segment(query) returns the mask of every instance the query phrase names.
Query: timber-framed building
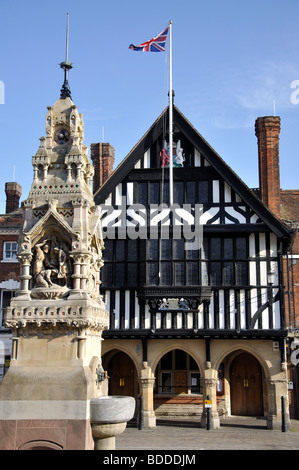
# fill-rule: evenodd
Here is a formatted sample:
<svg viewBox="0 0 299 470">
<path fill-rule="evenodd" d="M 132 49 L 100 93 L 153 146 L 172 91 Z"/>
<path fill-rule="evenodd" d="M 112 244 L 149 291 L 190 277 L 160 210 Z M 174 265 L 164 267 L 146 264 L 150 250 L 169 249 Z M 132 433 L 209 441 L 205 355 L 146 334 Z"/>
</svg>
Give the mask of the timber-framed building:
<svg viewBox="0 0 299 470">
<path fill-rule="evenodd" d="M 102 224 L 105 240 L 104 265 L 102 269 L 101 288 L 110 316 L 110 327 L 103 335 L 103 363 L 110 377 L 110 394 L 143 395 L 145 424 L 153 426 L 158 414 L 200 414 L 205 422 L 204 400 L 209 396 L 212 402 L 212 422 L 217 427 L 221 415 L 264 416 L 270 429 L 281 425 L 281 396 L 287 397 L 285 287 L 283 259 L 293 241 L 293 231 L 272 211 L 271 204 L 276 196 L 268 189 L 270 203 L 266 205 L 258 193 L 248 188 L 174 105 L 174 159 L 178 161 L 173 170 L 173 208 L 169 204 L 169 174 L 167 158 L 168 131 L 167 127 L 168 107 L 161 115 L 117 168 L 95 192 L 95 202 L 103 207 Z M 278 156 L 280 117 L 267 117 L 256 120 L 256 134 L 258 138 L 260 165 L 264 165 L 260 173 L 266 177 L 266 164 L 279 174 L 273 162 Z M 91 157 L 95 162 L 107 152 L 100 165 L 104 168 L 114 159 L 112 146 L 91 145 Z M 186 243 L 184 228 L 195 234 L 196 225 L 202 228 L 199 246 Z"/>
</svg>

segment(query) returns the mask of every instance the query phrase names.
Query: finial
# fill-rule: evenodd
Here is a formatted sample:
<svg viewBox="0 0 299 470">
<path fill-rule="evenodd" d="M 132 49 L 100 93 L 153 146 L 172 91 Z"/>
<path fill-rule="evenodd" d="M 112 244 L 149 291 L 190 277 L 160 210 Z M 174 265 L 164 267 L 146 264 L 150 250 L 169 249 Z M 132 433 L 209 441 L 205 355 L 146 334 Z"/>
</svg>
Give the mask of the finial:
<svg viewBox="0 0 299 470">
<path fill-rule="evenodd" d="M 68 51 L 69 31 L 69 15 L 67 12 L 67 22 L 66 43 L 66 57 L 65 61 L 59 64 L 60 66 L 64 71 L 64 82 L 62 86 L 61 91 L 60 98 L 64 99 L 68 97 L 72 98 L 71 97 L 71 93 L 68 82 L 68 71 L 73 68 L 72 64 L 68 61 Z"/>
</svg>

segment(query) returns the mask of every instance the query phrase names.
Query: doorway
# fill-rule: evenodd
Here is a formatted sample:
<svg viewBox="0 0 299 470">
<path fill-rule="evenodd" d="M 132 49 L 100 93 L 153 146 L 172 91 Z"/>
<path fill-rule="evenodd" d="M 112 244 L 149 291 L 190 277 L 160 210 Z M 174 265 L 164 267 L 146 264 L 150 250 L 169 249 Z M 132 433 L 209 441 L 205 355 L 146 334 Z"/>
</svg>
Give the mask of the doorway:
<svg viewBox="0 0 299 470">
<path fill-rule="evenodd" d="M 184 351 L 179 349 L 174 349 L 163 356 L 157 365 L 156 374 L 156 394 L 161 395 L 178 395 L 185 394 L 190 396 L 190 394 L 201 394 L 200 379 L 200 372 L 197 364 L 193 357 Z"/>
<path fill-rule="evenodd" d="M 110 360 L 108 365 L 109 387 L 109 395 L 114 395 L 135 396 L 134 392 L 135 388 L 136 376 L 136 371 L 135 366 L 131 358 L 125 353 L 121 352 L 117 352 Z"/>
<path fill-rule="evenodd" d="M 230 369 L 231 404 L 231 415 L 248 416 L 263 416 L 263 411 L 262 379 L 261 369 L 259 363 L 254 357 L 247 353 L 241 353 L 232 361 Z"/>
</svg>

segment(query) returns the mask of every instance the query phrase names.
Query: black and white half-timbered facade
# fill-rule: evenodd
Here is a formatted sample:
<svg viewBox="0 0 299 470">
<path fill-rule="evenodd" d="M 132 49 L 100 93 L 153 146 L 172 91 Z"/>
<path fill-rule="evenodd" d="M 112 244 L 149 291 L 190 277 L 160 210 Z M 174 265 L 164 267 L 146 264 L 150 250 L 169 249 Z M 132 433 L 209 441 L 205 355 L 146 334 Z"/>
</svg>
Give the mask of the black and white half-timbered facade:
<svg viewBox="0 0 299 470">
<path fill-rule="evenodd" d="M 220 415 L 265 416 L 270 429 L 281 425 L 281 396 L 287 396 L 285 345 L 286 334 L 282 259 L 291 238 L 291 232 L 237 176 L 175 106 L 174 121 L 173 201 L 170 202 L 168 144 L 168 107 L 95 194 L 95 202 L 102 207 L 102 226 L 105 242 L 104 265 L 101 271 L 101 288 L 110 316 L 110 328 L 103 333 L 103 364 L 110 378 L 110 394 L 143 395 L 144 423 L 153 427 L 158 413 L 200 414 L 204 423 L 206 414 L 204 403 L 208 395 L 212 402 L 212 424 L 218 427 Z"/>
</svg>

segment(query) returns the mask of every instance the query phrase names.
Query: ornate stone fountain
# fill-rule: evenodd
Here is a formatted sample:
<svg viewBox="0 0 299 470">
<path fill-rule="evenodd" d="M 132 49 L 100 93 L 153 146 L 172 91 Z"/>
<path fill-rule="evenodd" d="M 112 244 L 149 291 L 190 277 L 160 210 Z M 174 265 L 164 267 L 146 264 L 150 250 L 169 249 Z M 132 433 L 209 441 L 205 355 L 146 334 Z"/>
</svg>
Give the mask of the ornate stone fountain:
<svg viewBox="0 0 299 470">
<path fill-rule="evenodd" d="M 101 362 L 102 331 L 108 327 L 108 314 L 99 291 L 99 272 L 102 265 L 102 252 L 103 246 L 100 209 L 95 206 L 91 189 L 93 170 L 88 158 L 87 147 L 83 145 L 84 129 L 82 117 L 70 97 L 64 93 L 46 114 L 46 137 L 40 138 L 40 147 L 32 159 L 33 171 L 33 181 L 28 198 L 22 203 L 23 213 L 23 223 L 19 237 L 20 289 L 6 310 L 5 325 L 12 330 L 13 349 L 11 366 L 0 387 L 0 449 L 26 449 L 49 448 L 72 449 L 94 449 L 94 444 L 90 422 L 90 411 L 94 409 L 93 399 L 107 394 L 107 383 Z M 113 403 L 109 398 L 102 403 Z M 131 413 L 123 417 L 129 420 Z"/>
</svg>

